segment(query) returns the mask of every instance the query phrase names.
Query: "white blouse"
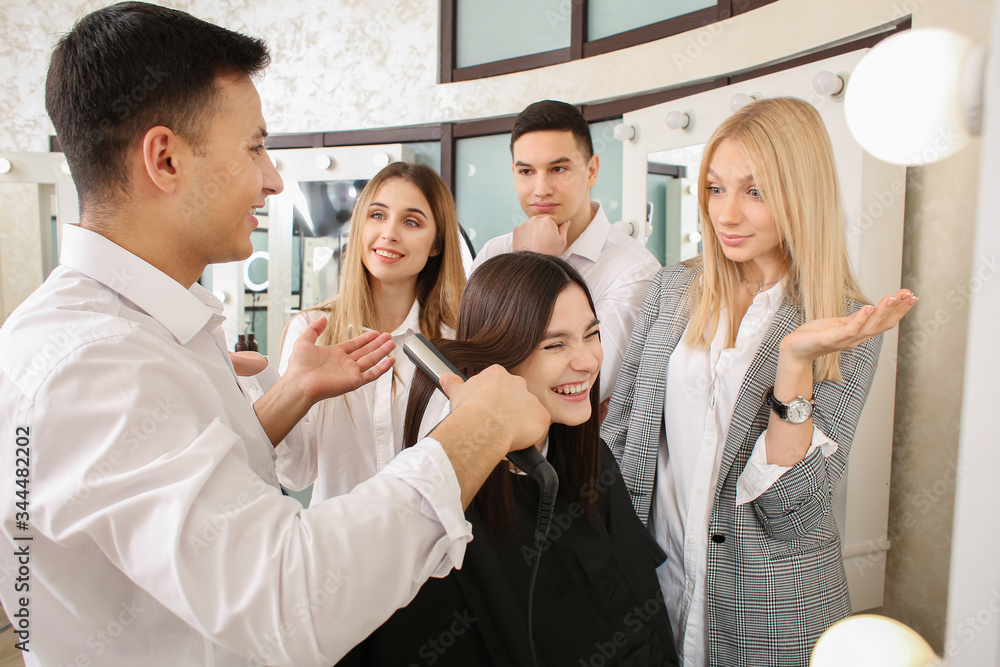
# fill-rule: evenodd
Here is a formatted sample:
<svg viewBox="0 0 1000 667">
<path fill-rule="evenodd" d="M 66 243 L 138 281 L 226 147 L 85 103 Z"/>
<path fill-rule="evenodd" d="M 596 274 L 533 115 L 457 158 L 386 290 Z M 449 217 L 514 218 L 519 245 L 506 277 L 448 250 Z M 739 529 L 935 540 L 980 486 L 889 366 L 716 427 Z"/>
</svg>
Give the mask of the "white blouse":
<svg viewBox="0 0 1000 667">
<path fill-rule="evenodd" d="M 684 666 L 698 666 L 707 664 L 707 619 L 706 594 L 708 531 L 718 484 L 718 477 L 730 423 L 741 384 L 772 321 L 786 296 L 780 283 L 756 296 L 741 322 L 733 348 L 725 348 L 725 326 L 719 326 L 709 349 L 691 346 L 682 338 L 668 360 L 664 412 L 665 432 L 661 433 L 661 451 L 657 459 L 656 491 L 653 512 L 654 536 L 669 558 L 657 571 Z M 750 458 L 737 481 L 737 504 L 751 502 L 768 489 L 788 468 L 766 463 L 765 430 L 759 437 Z M 809 452 L 819 446 L 827 456 L 836 451 L 836 444 L 815 428 Z M 726 311 L 721 312 L 720 322 L 726 322 Z"/>
<path fill-rule="evenodd" d="M 391 334 L 396 346 L 391 355 L 395 360 L 392 371 L 348 394 L 319 403 L 312 408 L 306 418 L 305 438 L 298 442 L 287 440 L 276 448 L 278 478 L 282 484 L 291 490 L 301 490 L 313 484 L 312 505 L 328 498 L 344 494 L 386 467 L 402 449 L 402 434 L 407 400 L 414 367 L 402 350 L 402 343 L 410 335 L 419 331 L 419 303 L 415 299 L 406 318 Z M 316 311 L 310 311 L 295 317 L 289 324 L 281 354 L 279 372 L 284 373 L 294 344 L 310 324 L 322 315 Z M 454 334 L 446 328 L 443 335 L 449 336 Z"/>
</svg>

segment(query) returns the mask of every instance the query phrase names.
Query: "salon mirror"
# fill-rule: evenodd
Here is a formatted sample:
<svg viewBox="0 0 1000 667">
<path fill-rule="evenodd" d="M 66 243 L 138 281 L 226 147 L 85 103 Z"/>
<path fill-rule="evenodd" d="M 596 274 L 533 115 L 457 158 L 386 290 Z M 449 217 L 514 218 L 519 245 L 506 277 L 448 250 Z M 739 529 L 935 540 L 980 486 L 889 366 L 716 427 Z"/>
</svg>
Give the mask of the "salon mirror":
<svg viewBox="0 0 1000 667">
<path fill-rule="evenodd" d="M 45 280 L 58 263 L 60 223 L 78 223 L 76 192 L 61 153 L 45 153 L 9 152 L 0 154 L 0 287 L 0 323 Z"/>
<path fill-rule="evenodd" d="M 695 256 L 701 252 L 701 229 L 699 219 L 697 183 L 704 143 L 647 153 L 647 170 L 646 183 L 648 235 L 646 239 L 646 246 L 663 266 L 668 266 Z"/>
</svg>

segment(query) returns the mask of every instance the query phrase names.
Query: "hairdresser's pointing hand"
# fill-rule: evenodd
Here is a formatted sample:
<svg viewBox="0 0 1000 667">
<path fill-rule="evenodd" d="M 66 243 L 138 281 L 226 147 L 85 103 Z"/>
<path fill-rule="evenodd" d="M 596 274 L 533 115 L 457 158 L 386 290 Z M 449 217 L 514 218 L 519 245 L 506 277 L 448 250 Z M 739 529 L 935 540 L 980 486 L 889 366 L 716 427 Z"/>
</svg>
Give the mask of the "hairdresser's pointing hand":
<svg viewBox="0 0 1000 667">
<path fill-rule="evenodd" d="M 451 401 L 452 411 L 429 435 L 441 443 L 455 470 L 462 492 L 463 507 L 468 505 L 489 473 L 509 452 L 533 445 L 544 437 L 550 425 L 550 416 L 534 395 L 529 392 L 524 379 L 510 374 L 500 366 L 494 365 L 464 382 L 453 373 L 442 376 L 442 386 Z"/>
<path fill-rule="evenodd" d="M 314 344 L 326 326 L 327 318 L 320 318 L 308 326 L 295 344 L 286 371 L 274 386 L 252 405 L 258 418 L 273 445 L 277 446 L 314 404 L 321 400 L 351 391 L 375 379 L 390 369 L 394 359 L 388 356 L 395 345 L 388 334 L 366 333 L 337 345 L 327 346 Z"/>
<path fill-rule="evenodd" d="M 874 336 L 895 327 L 912 308 L 918 300 L 909 290 L 902 289 L 883 299 L 875 306 L 865 306 L 851 316 L 819 319 L 805 323 L 785 338 L 781 345 L 781 352 L 800 362 L 809 363 L 825 354 L 854 348 Z"/>
<path fill-rule="evenodd" d="M 512 238 L 512 246 L 514 251 L 527 250 L 555 256 L 562 255 L 567 245 L 567 241 L 570 224 L 570 220 L 559 223 L 549 214 L 536 215 L 514 228 Z"/>
<path fill-rule="evenodd" d="M 389 354 L 395 346 L 388 333 L 368 332 L 336 345 L 316 345 L 316 341 L 326 326 L 327 318 L 320 318 L 308 327 L 295 343 L 284 377 L 294 379 L 301 387 L 306 398 L 313 402 L 344 394 L 374 380 L 390 369 L 394 360 Z"/>
</svg>

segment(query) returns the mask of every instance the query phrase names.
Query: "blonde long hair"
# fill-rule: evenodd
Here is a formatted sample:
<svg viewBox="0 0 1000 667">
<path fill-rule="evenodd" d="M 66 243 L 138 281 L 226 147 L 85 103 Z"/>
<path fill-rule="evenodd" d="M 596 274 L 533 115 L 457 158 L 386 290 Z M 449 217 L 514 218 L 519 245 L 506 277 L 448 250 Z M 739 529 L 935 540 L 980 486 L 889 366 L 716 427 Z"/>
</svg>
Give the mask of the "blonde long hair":
<svg viewBox="0 0 1000 667">
<path fill-rule="evenodd" d="M 436 229 L 434 248 L 442 250 L 437 255 L 431 256 L 417 278 L 417 299 L 419 303 L 419 324 L 421 333 L 430 338 L 440 337 L 442 325 L 454 329 L 457 321 L 459 303 L 466 279 L 460 251 L 457 213 L 453 197 L 442 179 L 429 167 L 417 163 L 396 162 L 385 167 L 365 186 L 356 203 L 351 217 L 351 231 L 343 260 L 338 295 L 303 311 L 318 311 L 329 318 L 329 324 L 316 342 L 325 345 L 336 344 L 360 334 L 363 328 L 376 329 L 378 325 L 369 274 L 362 262 L 363 227 L 366 223 L 369 206 L 383 185 L 394 178 L 402 179 L 416 186 L 427 199 Z"/>
<path fill-rule="evenodd" d="M 693 294 L 694 304 L 687 342 L 708 348 L 718 327 L 722 307 L 735 314 L 741 273 L 737 264 L 725 257 L 708 212 L 707 175 L 715 152 L 723 141 L 730 141 L 740 149 L 751 170 L 755 182 L 774 219 L 786 270 L 785 293 L 800 307 L 804 321 L 844 315 L 847 300 L 866 302 L 851 268 L 846 248 L 840 191 L 830 139 L 819 113 L 808 102 L 794 98 L 771 98 L 746 105 L 723 122 L 708 141 L 699 173 L 699 204 L 704 235 L 703 274 Z M 817 359 L 814 370 L 817 381 L 841 379 L 838 352 Z M 726 325 L 726 347 L 734 347 L 740 321 L 732 315 Z"/>
</svg>

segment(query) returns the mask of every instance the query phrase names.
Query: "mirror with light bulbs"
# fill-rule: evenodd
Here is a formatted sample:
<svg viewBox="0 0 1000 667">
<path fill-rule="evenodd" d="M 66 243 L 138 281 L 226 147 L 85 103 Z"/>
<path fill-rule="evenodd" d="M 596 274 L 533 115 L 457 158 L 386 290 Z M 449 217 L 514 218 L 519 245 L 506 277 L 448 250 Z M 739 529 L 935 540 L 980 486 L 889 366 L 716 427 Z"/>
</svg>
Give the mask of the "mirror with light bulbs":
<svg viewBox="0 0 1000 667">
<path fill-rule="evenodd" d="M 667 266 L 694 257 L 701 252 L 701 230 L 699 218 L 697 183 L 704 143 L 647 153 L 648 168 L 646 189 L 649 232 L 645 245 L 663 265 Z"/>
<path fill-rule="evenodd" d="M 256 214 L 260 226 L 251 234 L 255 252 L 247 261 L 209 266 L 207 282 L 222 301 L 226 318 L 223 326 L 230 349 L 234 348 L 240 334 L 253 333 L 259 349 L 277 365 L 282 331 L 287 321 L 300 310 L 335 296 L 339 282 L 340 257 L 347 242 L 354 203 L 367 181 L 390 162 L 416 160 L 415 148 L 402 144 L 271 150 L 269 154 L 284 182 L 284 191 L 268 198 L 267 206 Z"/>
</svg>

